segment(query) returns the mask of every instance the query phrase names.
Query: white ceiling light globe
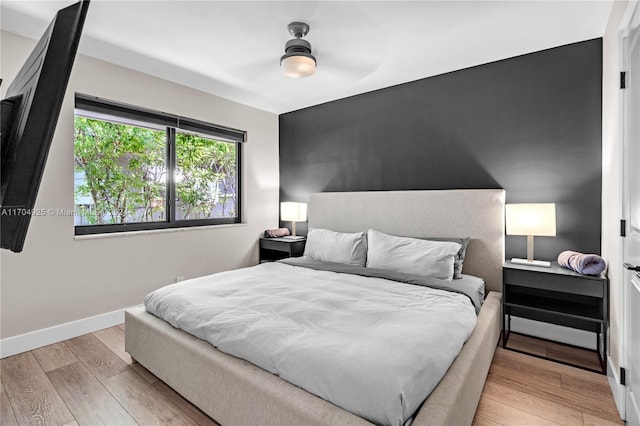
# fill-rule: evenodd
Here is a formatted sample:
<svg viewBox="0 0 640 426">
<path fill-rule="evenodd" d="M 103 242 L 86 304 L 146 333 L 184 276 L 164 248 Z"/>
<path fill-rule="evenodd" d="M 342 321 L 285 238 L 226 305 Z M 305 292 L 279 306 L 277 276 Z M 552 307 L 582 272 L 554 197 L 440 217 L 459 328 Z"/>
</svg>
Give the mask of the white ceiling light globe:
<svg viewBox="0 0 640 426">
<path fill-rule="evenodd" d="M 297 78 L 306 77 L 311 75 L 315 72 L 316 64 L 315 60 L 312 57 L 299 55 L 300 56 L 289 56 L 285 58 L 281 61 L 281 66 L 283 71 L 286 76 Z"/>
</svg>

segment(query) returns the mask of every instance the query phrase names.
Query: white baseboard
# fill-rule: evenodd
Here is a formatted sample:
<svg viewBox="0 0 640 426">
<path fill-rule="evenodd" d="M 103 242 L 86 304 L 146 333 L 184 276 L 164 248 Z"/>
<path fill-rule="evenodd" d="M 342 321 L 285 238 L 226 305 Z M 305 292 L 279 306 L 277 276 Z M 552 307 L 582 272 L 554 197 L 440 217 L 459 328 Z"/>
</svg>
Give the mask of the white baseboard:
<svg viewBox="0 0 640 426">
<path fill-rule="evenodd" d="M 621 419 L 625 420 L 625 387 L 620 384 L 620 378 L 618 372 L 613 363 L 611 357 L 607 356 L 607 372 L 608 380 L 612 393 L 613 397 Z"/>
<path fill-rule="evenodd" d="M 0 358 L 3 358 L 59 342 L 93 332 L 118 325 L 124 323 L 124 313 L 128 308 L 122 309 L 74 321 L 0 340 Z"/>
<path fill-rule="evenodd" d="M 516 317 L 512 317 L 511 322 L 511 331 L 518 332 L 537 337 L 564 343 L 589 349 L 595 350 L 597 346 L 596 337 L 595 333 L 585 331 L 521 318 Z"/>
</svg>

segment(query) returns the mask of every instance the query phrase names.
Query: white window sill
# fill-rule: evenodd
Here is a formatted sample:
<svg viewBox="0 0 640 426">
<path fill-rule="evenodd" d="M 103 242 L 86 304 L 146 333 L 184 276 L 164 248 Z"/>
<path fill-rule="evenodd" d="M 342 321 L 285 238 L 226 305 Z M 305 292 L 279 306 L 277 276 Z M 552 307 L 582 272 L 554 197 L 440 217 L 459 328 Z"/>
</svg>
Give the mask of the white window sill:
<svg viewBox="0 0 640 426">
<path fill-rule="evenodd" d="M 108 238 L 128 237 L 152 234 L 195 231 L 200 230 L 207 230 L 224 228 L 247 227 L 247 223 L 234 223 L 232 224 L 206 225 L 207 226 L 195 226 L 179 228 L 171 228 L 147 230 L 122 232 L 103 233 L 99 234 L 78 235 L 74 235 L 74 240 L 86 240 Z"/>
</svg>

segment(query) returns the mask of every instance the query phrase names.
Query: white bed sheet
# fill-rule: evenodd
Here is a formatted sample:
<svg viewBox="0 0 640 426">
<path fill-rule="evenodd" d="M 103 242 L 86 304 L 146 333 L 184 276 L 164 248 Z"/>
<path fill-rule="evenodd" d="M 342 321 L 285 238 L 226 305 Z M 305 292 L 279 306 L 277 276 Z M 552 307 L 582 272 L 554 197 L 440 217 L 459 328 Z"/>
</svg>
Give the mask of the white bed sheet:
<svg viewBox="0 0 640 426">
<path fill-rule="evenodd" d="M 401 425 L 409 419 L 443 376 L 472 332 L 476 321 L 475 310 L 468 297 L 461 294 L 380 279 L 311 269 L 279 263 L 268 263 L 253 267 L 216 274 L 171 285 L 152 292 L 145 299 L 146 310 L 177 327 L 212 344 L 222 351 L 246 360 L 290 382 L 355 414 L 378 424 Z"/>
</svg>

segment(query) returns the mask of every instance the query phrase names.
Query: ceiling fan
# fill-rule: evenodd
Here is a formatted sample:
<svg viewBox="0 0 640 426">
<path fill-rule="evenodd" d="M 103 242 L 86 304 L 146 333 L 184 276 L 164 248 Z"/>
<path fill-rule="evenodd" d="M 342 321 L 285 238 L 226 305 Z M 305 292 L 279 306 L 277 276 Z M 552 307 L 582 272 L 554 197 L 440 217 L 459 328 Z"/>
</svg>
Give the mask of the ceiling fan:
<svg viewBox="0 0 640 426">
<path fill-rule="evenodd" d="M 383 56 L 373 56 L 358 49 L 362 42 L 357 38 L 345 36 L 353 32 L 353 28 L 348 28 L 330 21 L 316 26 L 314 32 L 316 38 L 314 43 L 321 43 L 321 48 L 312 50 L 311 43 L 305 39 L 310 30 L 310 24 L 300 21 L 292 21 L 287 26 L 288 31 L 294 38 L 287 41 L 284 48 L 284 55 L 280 56 L 280 73 L 277 69 L 277 59 L 272 56 L 275 50 L 273 47 L 254 51 L 251 61 L 244 61 L 231 69 L 230 77 L 238 80 L 275 79 L 277 74 L 289 76 L 305 82 L 304 84 L 316 84 L 330 80 L 336 82 L 353 82 L 375 71 L 383 61 Z M 318 57 L 322 66 L 316 71 Z M 315 78 L 310 79 L 302 78 L 315 74 Z"/>
<path fill-rule="evenodd" d="M 315 57 L 312 53 L 311 45 L 308 41 L 303 39 L 308 33 L 310 28 L 308 24 L 303 22 L 291 22 L 287 27 L 290 34 L 296 38 L 287 41 L 285 48 L 285 54 L 281 57 L 280 62 L 283 71 L 285 75 L 296 78 L 307 77 L 313 74 L 317 65 L 317 61 Z"/>
</svg>

